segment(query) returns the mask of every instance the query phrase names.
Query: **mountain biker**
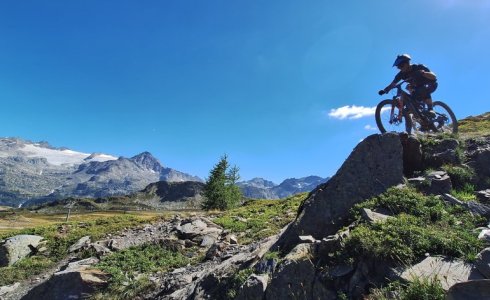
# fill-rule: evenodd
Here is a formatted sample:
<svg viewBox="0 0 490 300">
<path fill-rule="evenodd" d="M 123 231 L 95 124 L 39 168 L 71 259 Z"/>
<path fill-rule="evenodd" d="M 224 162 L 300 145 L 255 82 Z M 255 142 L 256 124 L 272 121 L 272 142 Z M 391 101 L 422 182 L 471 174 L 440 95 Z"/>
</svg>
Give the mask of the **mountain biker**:
<svg viewBox="0 0 490 300">
<path fill-rule="evenodd" d="M 398 82 L 402 80 L 409 82 L 409 90 L 411 95 L 417 100 L 424 101 L 431 116 L 435 117 L 431 95 L 436 89 L 438 85 L 436 75 L 425 66 L 421 64 L 410 64 L 411 58 L 408 54 L 401 54 L 403 55 L 398 55 L 392 67 L 396 67 L 400 70 L 396 75 L 393 81 L 385 88 L 379 91 L 378 94 L 381 95 L 388 93 L 391 89 L 395 87 Z M 403 104 L 406 100 L 404 95 L 402 94 L 400 106 L 400 113 L 398 117 L 400 121 L 403 115 L 402 112 Z"/>
</svg>

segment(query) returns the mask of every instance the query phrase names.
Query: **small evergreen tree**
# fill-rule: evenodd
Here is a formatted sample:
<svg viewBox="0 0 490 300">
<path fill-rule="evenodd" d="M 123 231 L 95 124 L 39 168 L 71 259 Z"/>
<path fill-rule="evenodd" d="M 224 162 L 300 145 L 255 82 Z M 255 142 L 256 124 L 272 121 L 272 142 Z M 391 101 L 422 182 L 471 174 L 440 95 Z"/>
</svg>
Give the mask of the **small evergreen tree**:
<svg viewBox="0 0 490 300">
<path fill-rule="evenodd" d="M 202 205 L 204 209 L 216 209 L 225 210 L 234 207 L 239 204 L 242 197 L 241 190 L 236 184 L 239 179 L 239 173 L 238 175 L 239 168 L 235 166 L 230 168 L 226 154 L 221 157 L 219 161 L 210 172 L 209 178 L 207 178 L 204 189 L 204 193 L 205 199 Z"/>
</svg>

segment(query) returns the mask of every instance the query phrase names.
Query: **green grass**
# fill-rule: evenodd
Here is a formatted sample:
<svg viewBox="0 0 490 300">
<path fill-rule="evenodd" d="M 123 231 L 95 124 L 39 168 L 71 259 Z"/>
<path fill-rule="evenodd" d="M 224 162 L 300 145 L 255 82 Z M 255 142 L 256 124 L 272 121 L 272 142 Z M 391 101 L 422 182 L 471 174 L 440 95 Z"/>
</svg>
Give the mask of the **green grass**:
<svg viewBox="0 0 490 300">
<path fill-rule="evenodd" d="M 164 272 L 175 268 L 182 267 L 197 260 L 188 257 L 183 253 L 172 251 L 154 243 L 130 248 L 112 254 L 103 258 L 95 267 L 105 272 L 110 275 L 110 280 L 108 289 L 104 291 L 100 291 L 94 298 L 107 299 L 134 299 L 135 296 L 154 286 L 148 279 L 148 275 L 157 271 Z"/>
<path fill-rule="evenodd" d="M 45 270 L 54 265 L 54 262 L 48 258 L 44 257 L 34 256 L 36 257 L 31 257 L 18 261 L 14 266 L 8 267 L 4 267 L 0 268 L 0 286 L 8 285 L 25 279 L 25 278 L 42 273 Z"/>
<path fill-rule="evenodd" d="M 445 292 L 439 280 L 426 278 L 417 278 L 407 284 L 403 284 L 397 281 L 391 283 L 387 286 L 383 288 L 373 289 L 370 294 L 365 300 L 386 300 L 393 299 L 393 294 L 398 296 L 394 299 L 404 300 L 442 300 L 446 299 Z"/>
<path fill-rule="evenodd" d="M 250 200 L 240 207 L 223 212 L 220 216 L 213 220 L 216 223 L 229 230 L 234 233 L 244 233 L 239 243 L 245 244 L 254 241 L 276 234 L 286 225 L 296 217 L 297 210 L 300 204 L 306 197 L 308 193 L 301 193 L 285 199 L 277 200 Z"/>
<path fill-rule="evenodd" d="M 457 190 L 464 188 L 467 184 L 471 184 L 471 183 L 475 176 L 475 174 L 474 170 L 469 167 L 464 166 L 444 165 L 443 164 L 442 168 L 445 172 L 446 171 L 450 178 L 454 189 L 459 189 Z"/>
<path fill-rule="evenodd" d="M 461 137 L 468 138 L 480 137 L 483 136 L 490 135 L 490 113 L 488 112 L 481 115 L 474 117 L 469 117 L 459 121 L 459 133 Z"/>
<path fill-rule="evenodd" d="M 49 267 L 66 256 L 68 252 L 68 248 L 83 236 L 90 236 L 92 240 L 100 239 L 109 233 L 115 233 L 125 228 L 136 227 L 149 221 L 145 218 L 141 218 L 130 215 L 119 215 L 115 216 L 82 222 L 70 222 L 63 224 L 43 226 L 20 230 L 13 231 L 6 233 L 0 234 L 0 239 L 2 239 L 19 234 L 30 234 L 39 235 L 45 238 L 48 250 L 46 256 L 34 256 L 20 261 L 10 267 L 4 267 L 0 268 L 0 277 L 4 284 L 11 284 L 17 281 L 23 280 L 32 275 L 40 274 Z"/>
<path fill-rule="evenodd" d="M 354 217 L 359 224 L 352 230 L 350 235 L 347 239 L 340 255 L 343 259 L 357 259 L 364 256 L 375 257 L 404 264 L 409 264 L 421 258 L 427 253 L 434 255 L 444 255 L 461 258 L 470 261 L 475 259 L 476 255 L 484 246 L 472 230 L 477 227 L 485 225 L 483 218 L 475 217 L 461 207 L 448 205 L 438 198 L 431 196 L 425 196 L 412 189 L 406 188 L 402 189 L 390 188 L 387 192 L 355 206 L 352 211 Z M 360 214 L 360 208 L 376 209 L 381 208 L 389 211 L 395 217 L 384 222 L 371 224 L 362 221 Z"/>
</svg>

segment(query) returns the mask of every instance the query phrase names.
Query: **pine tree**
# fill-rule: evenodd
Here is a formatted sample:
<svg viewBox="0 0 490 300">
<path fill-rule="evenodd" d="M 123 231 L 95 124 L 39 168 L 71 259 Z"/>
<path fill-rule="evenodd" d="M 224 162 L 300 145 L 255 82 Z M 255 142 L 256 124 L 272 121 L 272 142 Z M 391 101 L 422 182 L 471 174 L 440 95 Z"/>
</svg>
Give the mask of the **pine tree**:
<svg viewBox="0 0 490 300">
<path fill-rule="evenodd" d="M 242 197 L 241 191 L 235 183 L 239 180 L 238 167 L 234 166 L 230 168 L 226 154 L 221 157 L 219 161 L 210 172 L 209 178 L 206 181 L 204 192 L 205 199 L 202 205 L 204 209 L 216 209 L 225 210 L 234 207 L 239 204 Z"/>
</svg>

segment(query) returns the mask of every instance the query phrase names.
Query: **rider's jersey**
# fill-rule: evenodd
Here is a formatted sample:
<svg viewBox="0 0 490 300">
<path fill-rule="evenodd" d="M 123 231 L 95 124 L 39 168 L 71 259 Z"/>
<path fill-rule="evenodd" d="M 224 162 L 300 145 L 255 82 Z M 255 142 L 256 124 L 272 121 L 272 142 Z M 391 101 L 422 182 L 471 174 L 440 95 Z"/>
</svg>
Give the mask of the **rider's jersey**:
<svg viewBox="0 0 490 300">
<path fill-rule="evenodd" d="M 414 85 L 415 86 L 420 86 L 428 84 L 431 84 L 436 82 L 436 80 L 432 80 L 428 79 L 420 74 L 418 71 L 422 70 L 427 72 L 431 72 L 425 65 L 421 64 L 412 64 L 411 66 L 411 70 L 407 72 L 404 73 L 400 71 L 395 77 L 394 82 L 398 82 L 401 80 L 405 80 L 410 79 L 410 83 Z"/>
</svg>

